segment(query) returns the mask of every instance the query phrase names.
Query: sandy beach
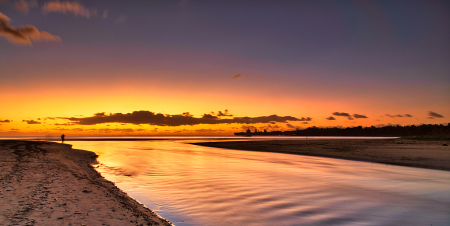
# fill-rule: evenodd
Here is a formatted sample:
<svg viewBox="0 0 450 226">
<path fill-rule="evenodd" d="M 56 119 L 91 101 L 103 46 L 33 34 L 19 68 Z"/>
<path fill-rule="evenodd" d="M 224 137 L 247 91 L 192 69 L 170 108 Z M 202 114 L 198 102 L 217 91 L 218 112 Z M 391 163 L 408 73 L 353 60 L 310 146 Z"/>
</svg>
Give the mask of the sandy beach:
<svg viewBox="0 0 450 226">
<path fill-rule="evenodd" d="M 97 156 L 94 152 L 72 149 L 70 145 L 55 143 L 27 141 L 0 141 L 0 225 L 172 225 L 167 220 L 163 219 L 116 187 L 113 183 L 104 179 L 92 166 Z"/>
<path fill-rule="evenodd" d="M 446 140 L 442 141 L 428 141 L 401 139 L 358 140 L 308 140 L 282 140 L 260 141 L 241 141 L 219 142 L 191 143 L 198 145 L 230 149 L 283 153 L 327 157 L 389 164 L 443 170 L 450 170 L 450 141 Z"/>
</svg>

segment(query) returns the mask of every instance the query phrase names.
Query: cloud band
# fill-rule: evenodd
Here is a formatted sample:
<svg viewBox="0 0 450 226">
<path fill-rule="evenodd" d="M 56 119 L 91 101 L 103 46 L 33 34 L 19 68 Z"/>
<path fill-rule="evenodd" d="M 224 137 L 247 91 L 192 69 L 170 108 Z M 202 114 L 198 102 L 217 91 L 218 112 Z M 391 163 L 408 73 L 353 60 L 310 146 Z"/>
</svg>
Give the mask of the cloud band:
<svg viewBox="0 0 450 226">
<path fill-rule="evenodd" d="M 238 123 L 242 124 L 249 123 L 251 124 L 256 123 L 283 122 L 294 121 L 309 121 L 313 118 L 298 118 L 290 116 L 279 116 L 275 115 L 255 117 L 234 117 L 230 119 L 226 118 L 226 119 L 209 114 L 205 114 L 199 118 L 194 117 L 188 113 L 184 113 L 180 115 L 171 115 L 151 112 L 149 111 L 134 111 L 134 112 L 125 114 L 119 113 L 110 114 L 108 115 L 104 113 L 98 113 L 91 117 L 78 117 L 65 118 L 79 125 L 92 125 L 106 123 L 119 123 L 142 124 L 146 124 L 160 126 L 178 126 L 187 125 L 210 124 L 223 124 Z"/>
</svg>

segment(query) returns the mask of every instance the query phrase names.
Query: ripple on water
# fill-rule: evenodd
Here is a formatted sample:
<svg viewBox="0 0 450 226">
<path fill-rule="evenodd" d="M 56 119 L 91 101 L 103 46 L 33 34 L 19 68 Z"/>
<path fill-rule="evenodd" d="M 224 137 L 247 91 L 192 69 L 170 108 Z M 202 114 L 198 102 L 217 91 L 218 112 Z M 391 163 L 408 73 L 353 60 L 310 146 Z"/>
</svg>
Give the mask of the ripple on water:
<svg viewBox="0 0 450 226">
<path fill-rule="evenodd" d="M 134 142 L 84 143 L 84 147 L 73 147 L 96 151 L 95 147 L 101 146 L 99 161 L 108 167 L 99 168 L 103 175 L 112 180 L 122 189 L 164 217 L 180 225 L 378 225 L 450 225 L 450 176 L 449 172 L 325 158 L 262 152 L 252 152 L 203 147 L 166 141 Z M 136 172 L 130 177 L 123 176 L 128 172 Z"/>
</svg>

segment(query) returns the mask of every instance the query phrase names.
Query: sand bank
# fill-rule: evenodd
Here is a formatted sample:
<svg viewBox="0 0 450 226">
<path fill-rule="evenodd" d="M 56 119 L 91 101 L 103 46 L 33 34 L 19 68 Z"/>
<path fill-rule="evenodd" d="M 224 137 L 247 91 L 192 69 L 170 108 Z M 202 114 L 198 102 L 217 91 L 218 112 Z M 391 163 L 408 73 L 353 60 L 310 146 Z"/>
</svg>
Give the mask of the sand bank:
<svg viewBox="0 0 450 226">
<path fill-rule="evenodd" d="M 0 141 L 0 225 L 172 225 L 167 220 L 163 219 L 116 187 L 112 182 L 106 180 L 90 165 L 94 163 L 97 156 L 93 152 L 71 149 L 71 146 L 57 143 L 22 141 Z"/>
<path fill-rule="evenodd" d="M 282 140 L 260 141 L 241 141 L 221 142 L 191 143 L 198 145 L 213 147 L 242 150 L 285 153 L 336 158 L 389 164 L 407 166 L 445 170 L 450 170 L 450 150 L 449 141 L 426 141 L 399 139 L 383 139 L 381 140 Z"/>
</svg>

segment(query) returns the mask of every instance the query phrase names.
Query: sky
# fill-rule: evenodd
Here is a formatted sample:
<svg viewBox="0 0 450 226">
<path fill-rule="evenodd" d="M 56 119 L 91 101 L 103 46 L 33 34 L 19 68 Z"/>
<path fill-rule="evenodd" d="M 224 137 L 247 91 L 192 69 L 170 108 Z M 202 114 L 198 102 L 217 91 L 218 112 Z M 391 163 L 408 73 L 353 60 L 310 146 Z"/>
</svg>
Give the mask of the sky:
<svg viewBox="0 0 450 226">
<path fill-rule="evenodd" d="M 227 135 L 244 131 L 249 125 L 253 130 L 282 131 L 318 127 L 339 127 L 438 124 L 450 123 L 450 2 L 437 0 L 373 1 L 362 0 L 282 1 L 210 1 L 180 0 L 116 1 L 112 0 L 94 1 L 0 0 L 0 136 L 55 136 L 63 133 L 67 136 L 166 135 Z"/>
</svg>

